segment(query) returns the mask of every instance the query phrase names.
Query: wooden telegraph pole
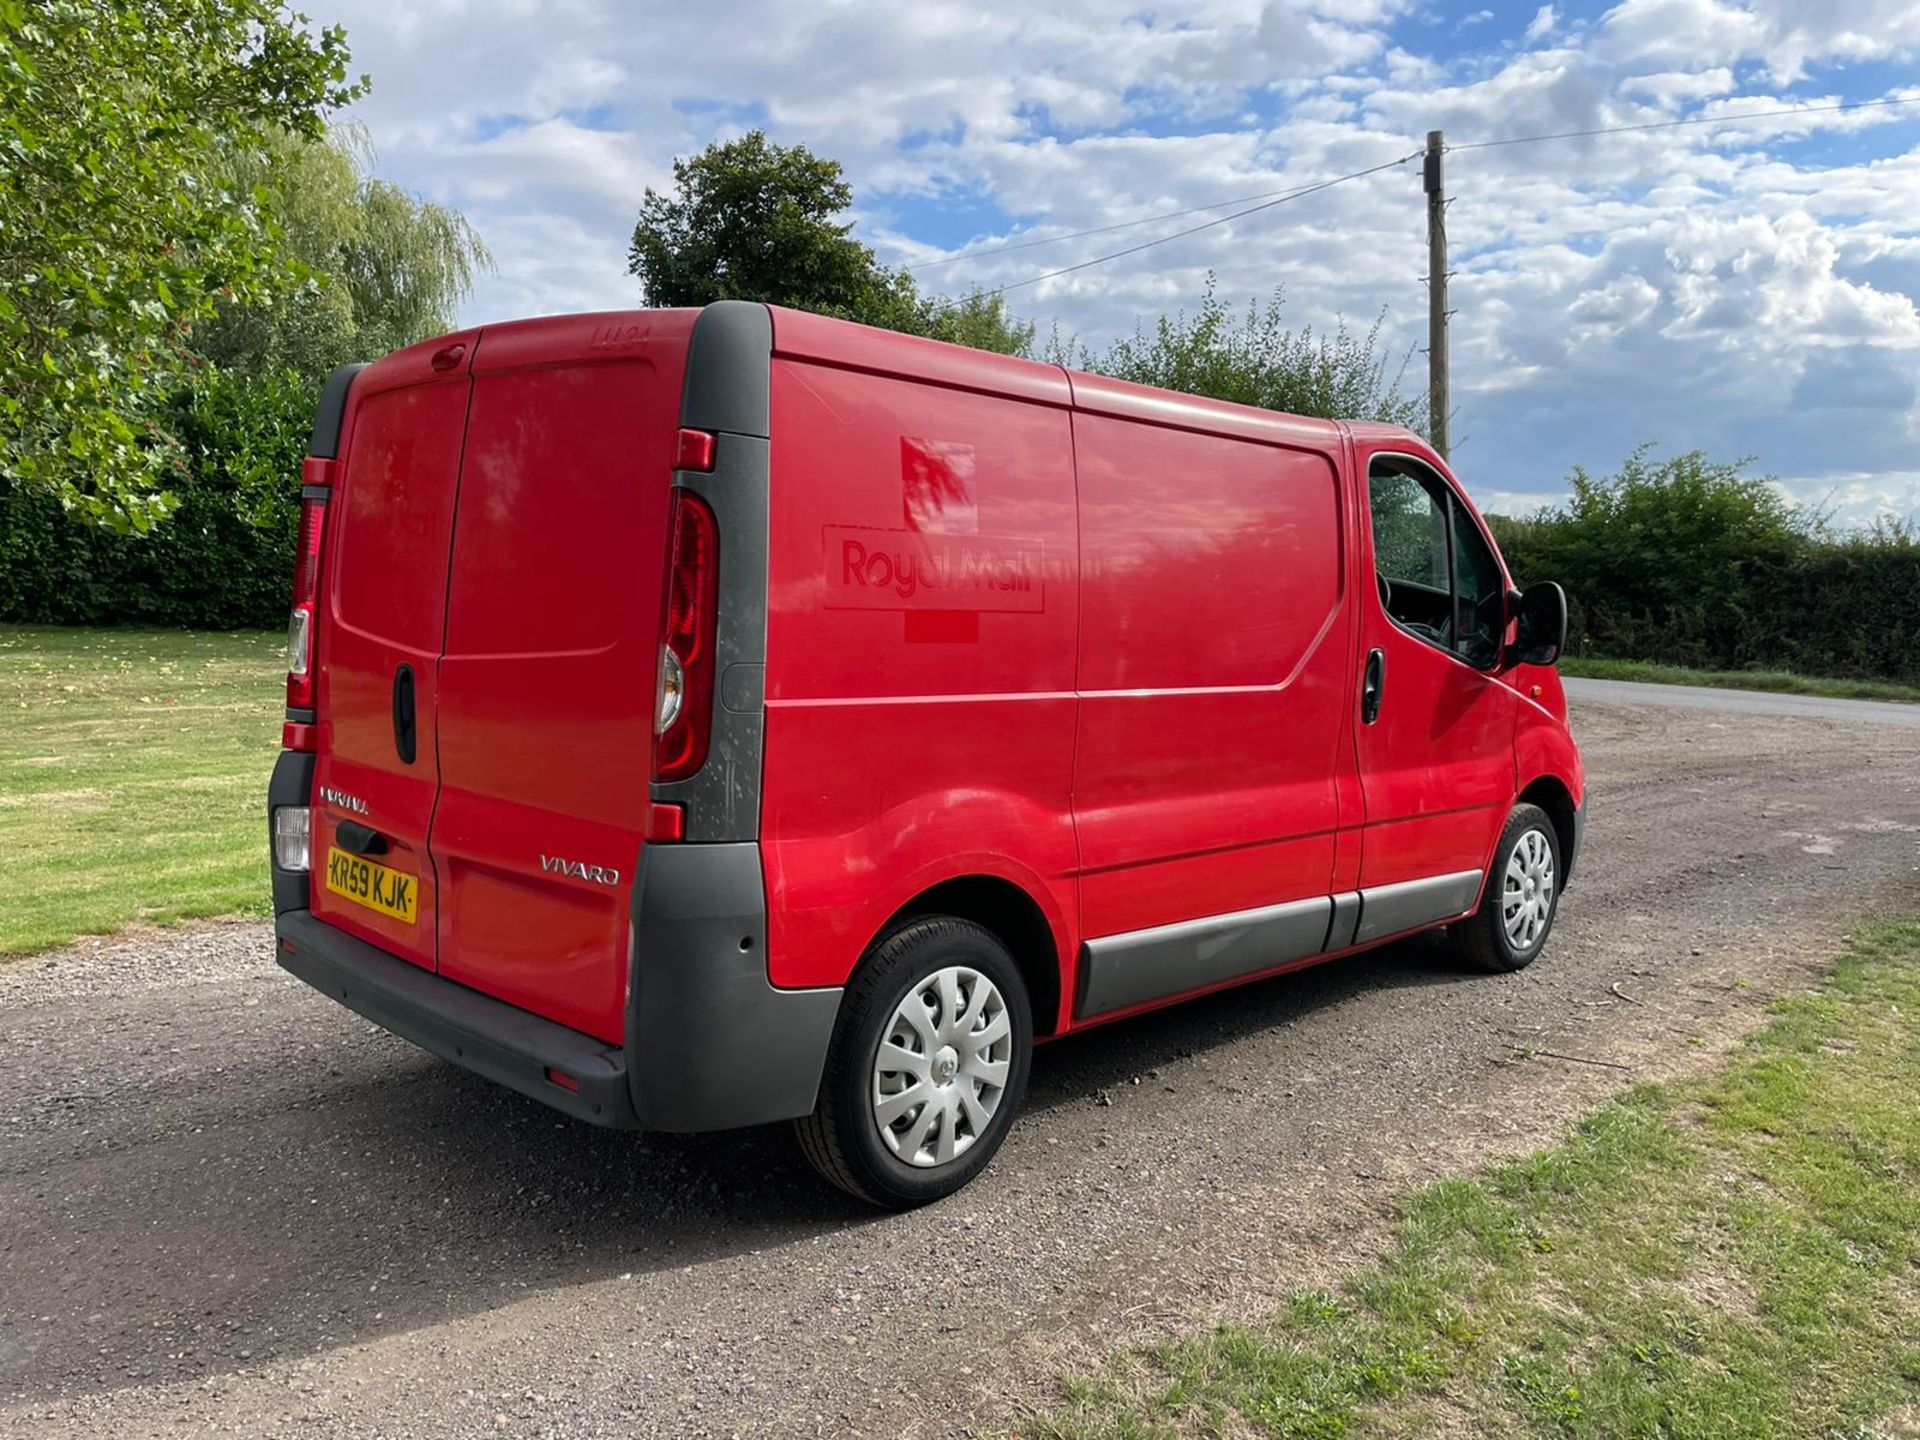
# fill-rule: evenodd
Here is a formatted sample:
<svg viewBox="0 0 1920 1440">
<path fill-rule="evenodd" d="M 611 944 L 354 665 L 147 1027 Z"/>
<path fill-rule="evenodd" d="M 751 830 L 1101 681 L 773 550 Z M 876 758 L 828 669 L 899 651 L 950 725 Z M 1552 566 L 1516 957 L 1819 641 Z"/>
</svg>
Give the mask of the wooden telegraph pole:
<svg viewBox="0 0 1920 1440">
<path fill-rule="evenodd" d="M 1450 402 L 1448 282 L 1443 175 L 1444 133 L 1438 130 L 1428 131 L 1424 165 L 1424 187 L 1426 192 L 1429 260 L 1429 395 L 1431 443 L 1442 458 L 1449 458 Z"/>
</svg>

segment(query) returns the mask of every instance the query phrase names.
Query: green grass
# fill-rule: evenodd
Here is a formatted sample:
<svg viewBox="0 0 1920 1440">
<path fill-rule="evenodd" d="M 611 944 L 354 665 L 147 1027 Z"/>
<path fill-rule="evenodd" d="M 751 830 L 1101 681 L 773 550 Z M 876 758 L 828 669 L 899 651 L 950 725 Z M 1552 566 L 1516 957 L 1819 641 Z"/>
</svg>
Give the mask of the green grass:
<svg viewBox="0 0 1920 1440">
<path fill-rule="evenodd" d="M 1774 1020 L 1711 1079 L 1635 1090 L 1589 1118 L 1560 1146 L 1471 1179 L 1446 1180 L 1412 1196 L 1391 1254 L 1335 1292 L 1299 1292 L 1270 1323 L 1171 1342 L 1068 1381 L 1065 1404 L 1021 1433 L 1050 1440 L 1187 1435 L 1336 1437 L 1429 1435 L 1852 1440 L 1920 1433 L 1920 929 L 1909 922 L 1862 933 L 1821 992 L 1782 1003 Z"/>
<path fill-rule="evenodd" d="M 1884 700 L 1920 703 L 1920 685 L 1889 681 L 1810 676 L 1783 671 L 1758 670 L 1708 671 L 1648 662 L 1572 656 L 1564 656 L 1559 667 L 1566 675 L 1587 678 L 1754 690 L 1853 699 Z"/>
<path fill-rule="evenodd" d="M 283 704 L 284 640 L 276 635 L 0 627 L 0 955 L 25 953 L 140 920 L 163 922 L 219 914 L 268 912 L 265 788 L 276 756 Z"/>
</svg>

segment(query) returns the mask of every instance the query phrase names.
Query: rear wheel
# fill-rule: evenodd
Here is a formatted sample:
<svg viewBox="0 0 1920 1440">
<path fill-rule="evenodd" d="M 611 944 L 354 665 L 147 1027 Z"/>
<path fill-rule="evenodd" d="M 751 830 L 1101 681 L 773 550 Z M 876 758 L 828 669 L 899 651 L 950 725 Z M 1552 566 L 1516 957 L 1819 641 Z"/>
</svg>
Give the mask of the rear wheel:
<svg viewBox="0 0 1920 1440">
<path fill-rule="evenodd" d="M 1558 835 L 1549 816 L 1535 805 L 1523 804 L 1514 808 L 1502 833 L 1487 880 L 1480 908 L 1470 917 L 1450 927 L 1456 949 L 1468 963 L 1495 972 L 1515 971 L 1531 963 L 1544 947 L 1556 914 L 1562 868 Z"/>
<path fill-rule="evenodd" d="M 876 944 L 847 988 L 814 1113 L 794 1123 L 808 1161 L 827 1179 L 861 1199 L 890 1208 L 909 1208 L 955 1193 L 985 1167 L 1003 1140 L 1023 1100 L 1030 1062 L 1032 1024 L 1029 997 L 1018 969 L 997 937 L 975 923 L 945 916 L 910 920 Z"/>
</svg>

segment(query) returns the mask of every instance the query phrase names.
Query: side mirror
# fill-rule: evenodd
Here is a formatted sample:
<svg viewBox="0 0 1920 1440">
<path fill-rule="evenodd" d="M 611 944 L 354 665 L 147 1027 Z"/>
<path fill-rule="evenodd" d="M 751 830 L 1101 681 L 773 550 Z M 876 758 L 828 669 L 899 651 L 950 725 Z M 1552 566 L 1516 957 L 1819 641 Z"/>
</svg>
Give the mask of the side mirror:
<svg viewBox="0 0 1920 1440">
<path fill-rule="evenodd" d="M 1516 640 L 1508 655 L 1509 663 L 1550 666 L 1557 664 L 1565 648 L 1568 625 L 1568 605 L 1564 589 L 1556 582 L 1540 582 L 1530 586 L 1516 598 L 1513 607 L 1517 620 Z"/>
</svg>

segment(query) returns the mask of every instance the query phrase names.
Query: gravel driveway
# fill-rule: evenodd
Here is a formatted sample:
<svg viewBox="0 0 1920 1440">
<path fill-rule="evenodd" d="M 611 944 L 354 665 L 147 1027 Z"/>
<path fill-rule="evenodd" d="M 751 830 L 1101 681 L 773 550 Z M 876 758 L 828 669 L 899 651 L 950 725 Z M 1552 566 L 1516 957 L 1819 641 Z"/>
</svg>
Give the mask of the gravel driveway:
<svg viewBox="0 0 1920 1440">
<path fill-rule="evenodd" d="M 1548 954 L 1517 977 L 1468 976 L 1419 942 L 1226 994 L 1048 1046 L 1037 1058 L 1027 1114 L 984 1179 L 950 1202 L 903 1217 L 867 1213 L 814 1180 L 781 1130 L 689 1138 L 601 1133 L 435 1061 L 310 992 L 272 964 L 268 928 L 239 923 L 92 943 L 0 968 L 0 1435 L 514 1435 L 943 1434 L 1044 1393 L 1052 1365 L 1157 1327 L 1258 1302 L 1262 1288 L 1335 1271 L 1378 1230 L 1402 1179 L 1538 1139 L 1561 1083 L 1609 1087 L 1633 1072 L 1512 1060 L 1515 1046 L 1624 1057 L 1635 1072 L 1753 1009 L 1748 984 L 1800 983 L 1841 922 L 1876 909 L 1920 909 L 1920 729 L 1847 720 L 1611 704 L 1580 697 L 1574 720 L 1590 766 L 1593 824 Z"/>
</svg>

